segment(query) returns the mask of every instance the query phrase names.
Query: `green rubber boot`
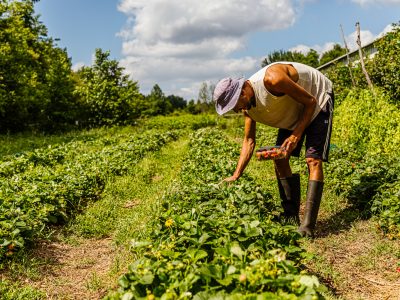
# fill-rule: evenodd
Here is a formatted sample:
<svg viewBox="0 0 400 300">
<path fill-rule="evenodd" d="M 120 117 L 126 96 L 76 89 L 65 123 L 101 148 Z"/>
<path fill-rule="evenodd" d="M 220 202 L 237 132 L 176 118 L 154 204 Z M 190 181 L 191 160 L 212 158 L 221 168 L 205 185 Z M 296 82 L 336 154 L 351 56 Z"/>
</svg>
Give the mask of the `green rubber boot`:
<svg viewBox="0 0 400 300">
<path fill-rule="evenodd" d="M 294 174 L 290 177 L 282 178 L 278 179 L 278 185 L 282 206 L 284 211 L 283 215 L 283 219 L 286 221 L 293 222 L 297 225 L 299 225 L 299 219 L 300 197 L 300 178 L 299 174 Z"/>
<path fill-rule="evenodd" d="M 323 190 L 324 182 L 309 180 L 306 201 L 306 205 L 303 218 L 302 223 L 298 230 L 299 233 L 303 236 L 314 238 L 314 231 L 317 219 L 319 209 Z"/>
</svg>

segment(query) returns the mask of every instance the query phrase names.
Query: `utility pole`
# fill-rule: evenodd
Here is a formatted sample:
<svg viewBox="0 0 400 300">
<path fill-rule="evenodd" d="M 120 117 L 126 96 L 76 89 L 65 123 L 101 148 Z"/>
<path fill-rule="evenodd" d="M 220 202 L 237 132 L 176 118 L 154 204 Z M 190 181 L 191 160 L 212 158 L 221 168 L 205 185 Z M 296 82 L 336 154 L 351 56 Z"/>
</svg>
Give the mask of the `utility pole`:
<svg viewBox="0 0 400 300">
<path fill-rule="evenodd" d="M 350 59 L 349 54 L 349 48 L 348 48 L 344 33 L 343 28 L 341 23 L 340 25 L 342 37 L 346 51 L 347 61 L 347 63 L 349 70 L 350 75 L 351 79 L 353 88 L 354 87 L 356 86 L 355 80 L 352 73 L 352 68 Z"/>
<path fill-rule="evenodd" d="M 362 50 L 361 45 L 360 30 L 360 26 L 358 21 L 356 24 L 357 38 L 357 42 L 359 50 L 359 54 L 362 70 L 365 76 L 369 87 L 374 94 L 373 86 L 369 76 L 365 67 Z"/>
</svg>

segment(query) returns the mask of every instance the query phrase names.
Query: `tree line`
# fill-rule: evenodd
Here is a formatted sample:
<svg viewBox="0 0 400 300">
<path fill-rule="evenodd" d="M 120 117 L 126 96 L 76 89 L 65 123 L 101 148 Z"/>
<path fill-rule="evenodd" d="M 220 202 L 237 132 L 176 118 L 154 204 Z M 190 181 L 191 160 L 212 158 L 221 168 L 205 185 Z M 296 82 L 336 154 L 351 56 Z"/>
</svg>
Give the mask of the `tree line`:
<svg viewBox="0 0 400 300">
<path fill-rule="evenodd" d="M 199 101 L 192 100 L 187 103 L 182 97 L 174 95 L 165 95 L 156 83 L 148 96 L 140 93 L 138 83 L 130 79 L 116 60 L 110 59 L 110 52 L 96 49 L 92 66 L 85 66 L 76 71 L 72 71 L 72 65 L 66 49 L 58 47 L 55 39 L 48 36 L 47 28 L 39 19 L 34 10 L 34 3 L 39 1 L 25 0 L 18 1 L 0 0 L 0 132 L 13 132 L 31 129 L 48 131 L 79 126 L 86 127 L 131 123 L 136 118 L 170 113 L 177 110 L 186 110 L 192 113 L 199 113 L 210 109 L 210 90 L 205 82 L 199 91 Z"/>
<path fill-rule="evenodd" d="M 48 36 L 47 28 L 35 13 L 33 4 L 39 0 L 0 0 L 0 132 L 13 132 L 31 129 L 46 131 L 65 129 L 78 126 L 83 127 L 130 124 L 137 118 L 168 114 L 183 110 L 195 114 L 213 110 L 212 93 L 215 85 L 203 82 L 199 90 L 198 98 L 188 101 L 177 95 L 165 95 L 158 84 L 154 85 L 149 95 L 144 95 L 139 92 L 138 82 L 131 80 L 116 60 L 110 59 L 110 52 L 96 49 L 93 64 L 73 72 L 71 61 L 66 50 L 57 46 L 56 40 Z M 400 85 L 397 79 L 399 64 L 394 64 L 398 59 L 398 26 L 396 31 L 384 39 L 379 63 L 375 65 L 372 76 L 374 80 L 392 92 L 398 98 Z M 278 61 L 295 61 L 304 63 L 314 67 L 321 65 L 345 53 L 345 49 L 338 44 L 321 56 L 312 48 L 307 54 L 282 50 L 271 53 L 261 62 L 262 66 Z M 335 72 L 328 75 L 344 89 L 349 88 L 349 78 L 346 69 L 338 67 Z"/>
<path fill-rule="evenodd" d="M 325 52 L 320 56 L 316 50 L 310 49 L 307 53 L 303 53 L 296 51 L 278 50 L 268 54 L 266 58 L 262 62 L 262 67 L 270 64 L 274 62 L 283 61 L 289 61 L 302 63 L 310 66 L 315 68 L 324 64 L 336 58 L 346 54 L 346 49 L 339 44 L 335 44 L 332 49 Z"/>
</svg>

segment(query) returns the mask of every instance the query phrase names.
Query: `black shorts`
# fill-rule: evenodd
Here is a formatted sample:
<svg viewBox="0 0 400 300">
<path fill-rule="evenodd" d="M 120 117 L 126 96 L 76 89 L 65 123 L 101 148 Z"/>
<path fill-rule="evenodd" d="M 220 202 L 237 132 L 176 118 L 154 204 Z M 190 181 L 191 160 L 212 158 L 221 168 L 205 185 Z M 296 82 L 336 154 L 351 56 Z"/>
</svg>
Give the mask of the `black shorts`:
<svg viewBox="0 0 400 300">
<path fill-rule="evenodd" d="M 329 93 L 330 97 L 325 105 L 319 113 L 306 129 L 296 147 L 291 154 L 292 156 L 299 157 L 302 146 L 305 138 L 306 153 L 305 158 L 313 158 L 320 159 L 325 162 L 328 162 L 329 149 L 331 134 L 334 103 L 334 97 L 333 93 Z M 282 145 L 286 138 L 290 136 L 292 132 L 291 130 L 283 129 L 279 129 L 277 138 L 276 145 Z"/>
</svg>

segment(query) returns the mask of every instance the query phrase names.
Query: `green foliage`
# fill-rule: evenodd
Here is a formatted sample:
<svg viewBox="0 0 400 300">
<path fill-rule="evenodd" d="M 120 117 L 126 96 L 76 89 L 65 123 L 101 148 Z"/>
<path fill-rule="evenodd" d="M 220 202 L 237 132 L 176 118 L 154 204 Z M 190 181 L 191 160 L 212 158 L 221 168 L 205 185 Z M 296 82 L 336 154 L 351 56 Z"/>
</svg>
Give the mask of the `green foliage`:
<svg viewBox="0 0 400 300">
<path fill-rule="evenodd" d="M 38 17 L 34 15 L 33 1 L 0 1 L 0 130 L 4 132 L 9 131 L 17 131 L 25 129 L 29 126 L 46 129 L 54 127 L 58 123 L 60 127 L 66 122 L 70 122 L 71 115 L 74 110 L 75 100 L 72 96 L 73 86 L 70 70 L 71 64 L 66 51 L 56 47 L 52 39 L 47 37 L 47 28 L 39 22 Z"/>
<path fill-rule="evenodd" d="M 320 64 L 319 59 L 319 54 L 314 49 L 310 49 L 305 56 L 303 62 L 305 64 L 315 68 Z"/>
<path fill-rule="evenodd" d="M 299 265 L 303 252 L 298 245 L 299 234 L 295 231 L 293 226 L 283 226 L 273 221 L 277 214 L 274 202 L 269 194 L 262 191 L 251 178 L 244 176 L 238 185 L 218 185 L 214 183 L 233 172 L 238 154 L 236 145 L 222 137 L 220 131 L 207 129 L 194 133 L 191 138 L 190 149 L 182 170 L 179 188 L 164 197 L 157 217 L 148 227 L 148 238 L 144 240 L 133 240 L 131 244 L 132 249 L 140 258 L 129 266 L 129 272 L 119 279 L 120 290 L 109 295 L 106 299 L 181 299 L 255 299 L 259 296 L 265 299 L 296 299 L 301 297 L 320 300 L 319 292 L 323 289 L 316 277 L 300 273 Z"/>
<path fill-rule="evenodd" d="M 141 116 L 148 116 L 165 115 L 171 113 L 174 109 L 173 105 L 165 95 L 158 84 L 155 84 L 152 89 L 150 94 L 145 97 L 145 103 L 142 104 L 142 109 Z"/>
<path fill-rule="evenodd" d="M 140 127 L 136 128 L 129 127 L 90 131 L 79 137 L 66 139 L 61 143 L 53 143 L 48 146 L 4 156 L 0 159 L 0 260 L 6 256 L 11 256 L 17 251 L 41 235 L 48 224 L 63 223 L 82 210 L 89 201 L 96 201 L 100 197 L 106 183 L 115 176 L 119 176 L 133 172 L 136 164 L 150 152 L 158 151 L 167 143 L 174 140 L 188 129 L 195 129 L 216 124 L 215 116 L 186 116 L 172 118 L 159 116 L 154 120 L 141 120 Z"/>
<path fill-rule="evenodd" d="M 336 43 L 332 49 L 327 51 L 322 54 L 319 60 L 319 65 L 323 65 L 333 60 L 338 57 L 342 56 L 342 55 L 346 54 L 346 49 L 340 46 L 342 45 Z"/>
<path fill-rule="evenodd" d="M 335 101 L 337 105 L 341 104 L 343 100 L 347 97 L 350 91 L 355 91 L 367 88 L 368 86 L 365 76 L 362 71 L 361 65 L 359 64 L 352 65 L 350 75 L 350 70 L 348 66 L 342 63 L 338 63 L 331 68 L 324 72 L 327 77 L 333 82 L 333 86 L 335 95 Z M 356 86 L 353 86 L 352 79 L 352 75 Z"/>
<path fill-rule="evenodd" d="M 376 89 L 376 98 L 370 90 L 353 89 L 348 95 L 341 105 L 337 108 L 334 122 L 336 126 L 333 132 L 333 139 L 341 141 L 342 144 L 346 144 L 355 149 L 361 153 L 371 153 L 372 155 L 393 154 L 397 152 L 400 146 L 400 137 L 398 133 L 400 132 L 400 113 L 397 107 L 389 103 L 389 97 L 384 94 L 382 90 Z"/>
<path fill-rule="evenodd" d="M 313 49 L 310 49 L 306 54 L 300 53 L 302 52 L 279 50 L 281 51 L 275 51 L 269 54 L 262 62 L 262 67 L 266 66 L 272 63 L 280 61 L 287 61 L 303 63 L 312 67 L 317 67 L 319 64 L 319 56 L 317 52 Z"/>
<path fill-rule="evenodd" d="M 388 101 L 398 105 L 400 97 L 400 61 L 398 53 L 400 50 L 400 24 L 393 24 L 394 30 L 388 33 L 382 38 L 374 43 L 378 51 L 374 57 L 366 60 L 365 65 L 374 86 L 381 88 L 388 96 Z M 349 92 L 353 88 L 349 68 L 341 63 L 339 63 L 323 72 L 333 81 L 337 103 L 341 103 L 346 97 Z M 362 89 L 367 87 L 367 82 L 359 63 L 353 64 L 351 68 L 356 87 Z"/>
<path fill-rule="evenodd" d="M 194 100 L 189 101 L 187 108 L 187 111 L 193 114 L 204 113 L 214 112 L 215 111 L 213 99 L 213 93 L 215 86 L 216 85 L 210 84 L 210 85 L 205 82 L 203 82 L 200 87 L 196 103 Z"/>
<path fill-rule="evenodd" d="M 331 161 L 327 166 L 327 182 L 336 193 L 343 195 L 357 208 L 361 211 L 364 216 L 376 215 L 381 228 L 390 238 L 399 237 L 400 229 L 400 160 L 397 154 L 400 146 L 400 113 L 396 105 L 390 103 L 388 96 L 376 88 L 374 96 L 371 91 L 355 89 L 351 91 L 335 112 L 333 138 L 340 147 L 332 150 Z"/>
<path fill-rule="evenodd" d="M 190 130 L 196 130 L 204 127 L 215 126 L 224 126 L 225 119 L 219 118 L 215 115 L 204 114 L 194 115 L 184 114 L 179 116 L 158 116 L 147 119 L 142 119 L 138 121 L 138 126 L 144 126 L 150 129 L 163 129 L 174 130 L 179 129 Z"/>
<path fill-rule="evenodd" d="M 384 88 L 388 94 L 392 103 L 399 105 L 400 103 L 400 59 L 399 55 L 400 49 L 400 23 L 393 24 L 394 28 L 393 31 L 387 33 L 383 38 L 376 42 L 376 46 L 378 53 L 376 54 L 370 67 L 371 80 L 377 85 Z"/>
<path fill-rule="evenodd" d="M 168 97 L 167 95 L 167 100 L 170 102 L 174 110 L 175 109 L 183 109 L 185 108 L 187 104 L 185 100 L 182 97 L 174 95 L 169 95 Z"/>
<path fill-rule="evenodd" d="M 124 68 L 120 67 L 118 61 L 109 59 L 110 51 L 103 52 L 100 48 L 95 50 L 95 61 L 92 67 L 82 67 L 77 73 L 79 81 L 76 87 L 75 93 L 80 99 L 82 110 L 81 121 L 93 126 L 117 124 L 123 124 L 131 121 L 140 115 L 140 109 L 137 105 L 138 99 L 140 99 L 137 83 L 129 80 L 128 75 L 123 74 Z"/>
<path fill-rule="evenodd" d="M 17 284 L 9 282 L 10 281 L 1 280 L 0 283 L 0 291 L 1 299 L 4 300 L 25 300 L 23 299 L 38 300 L 45 299 L 47 295 L 43 292 L 29 287 L 23 288 L 19 288 Z"/>
<path fill-rule="evenodd" d="M 0 163 L 0 257 L 5 255 L 10 256 L 17 250 L 25 246 L 26 242 L 38 236 L 46 223 L 62 223 L 85 206 L 87 202 L 95 200 L 100 196 L 106 182 L 110 177 L 127 173 L 147 152 L 159 150 L 165 143 L 177 138 L 176 133 L 160 131 L 162 132 L 148 132 L 138 135 L 130 133 L 84 141 L 73 141 L 67 144 L 55 145 L 48 148 L 35 150 L 31 152 L 19 153 L 13 156 L 4 157 Z"/>
</svg>

